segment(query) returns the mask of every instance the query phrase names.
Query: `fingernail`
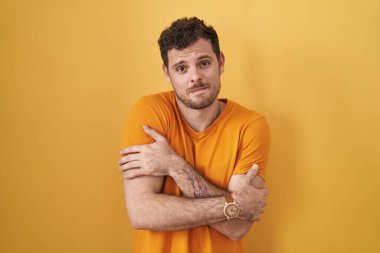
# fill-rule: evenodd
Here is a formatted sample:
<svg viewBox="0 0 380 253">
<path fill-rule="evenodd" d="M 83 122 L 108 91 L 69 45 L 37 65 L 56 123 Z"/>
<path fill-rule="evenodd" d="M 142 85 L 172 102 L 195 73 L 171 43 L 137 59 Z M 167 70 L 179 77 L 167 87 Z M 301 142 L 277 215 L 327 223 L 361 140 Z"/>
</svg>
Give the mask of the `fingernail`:
<svg viewBox="0 0 380 253">
<path fill-rule="evenodd" d="M 255 163 L 252 167 L 252 169 L 256 171 L 257 169 L 258 171 L 258 165 L 256 164 Z"/>
</svg>

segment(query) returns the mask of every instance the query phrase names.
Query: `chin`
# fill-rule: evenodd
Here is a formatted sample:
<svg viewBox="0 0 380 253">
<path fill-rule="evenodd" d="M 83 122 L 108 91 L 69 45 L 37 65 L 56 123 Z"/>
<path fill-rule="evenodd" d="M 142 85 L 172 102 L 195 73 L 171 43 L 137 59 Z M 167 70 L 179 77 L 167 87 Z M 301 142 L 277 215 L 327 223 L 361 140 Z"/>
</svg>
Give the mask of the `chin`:
<svg viewBox="0 0 380 253">
<path fill-rule="evenodd" d="M 202 101 L 197 102 L 193 101 L 190 105 L 189 103 L 189 107 L 194 108 L 192 109 L 197 109 L 199 110 L 204 109 L 209 107 L 214 103 L 215 99 L 210 101 L 210 99 L 205 99 Z"/>
<path fill-rule="evenodd" d="M 178 92 L 177 94 L 177 98 L 181 103 L 187 107 L 192 109 L 201 110 L 207 108 L 213 104 L 217 98 L 217 94 L 216 96 L 213 96 L 213 94 L 207 92 L 207 95 L 206 93 L 200 94 L 196 96 L 191 96 L 185 95 L 179 96 Z"/>
</svg>

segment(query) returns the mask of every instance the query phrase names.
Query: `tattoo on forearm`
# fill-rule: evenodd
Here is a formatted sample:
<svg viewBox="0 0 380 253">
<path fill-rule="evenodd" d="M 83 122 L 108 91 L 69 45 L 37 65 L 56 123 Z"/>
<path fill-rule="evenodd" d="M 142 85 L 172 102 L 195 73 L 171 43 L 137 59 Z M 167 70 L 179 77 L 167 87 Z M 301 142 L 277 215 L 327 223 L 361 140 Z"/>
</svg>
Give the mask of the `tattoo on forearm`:
<svg viewBox="0 0 380 253">
<path fill-rule="evenodd" d="M 203 198 L 210 197 L 212 196 L 207 187 L 201 178 L 196 172 L 191 169 L 187 168 L 184 169 L 188 176 L 187 179 L 189 180 L 193 188 L 193 196 L 196 198 Z"/>
</svg>

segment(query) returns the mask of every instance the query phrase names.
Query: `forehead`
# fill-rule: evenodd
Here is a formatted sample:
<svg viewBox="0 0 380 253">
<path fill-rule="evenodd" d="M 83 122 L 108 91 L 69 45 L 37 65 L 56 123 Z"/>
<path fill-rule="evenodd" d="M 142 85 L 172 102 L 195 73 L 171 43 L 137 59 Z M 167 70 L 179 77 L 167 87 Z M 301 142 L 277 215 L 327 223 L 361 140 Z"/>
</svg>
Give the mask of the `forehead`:
<svg viewBox="0 0 380 253">
<path fill-rule="evenodd" d="M 179 50 L 178 50 L 174 48 L 168 51 L 168 57 L 169 65 L 173 65 L 181 61 L 190 61 L 195 60 L 200 57 L 203 56 L 209 56 L 213 58 L 217 58 L 216 57 L 212 49 L 212 47 L 210 42 L 211 41 L 201 38 L 189 46 L 183 49 Z"/>
</svg>

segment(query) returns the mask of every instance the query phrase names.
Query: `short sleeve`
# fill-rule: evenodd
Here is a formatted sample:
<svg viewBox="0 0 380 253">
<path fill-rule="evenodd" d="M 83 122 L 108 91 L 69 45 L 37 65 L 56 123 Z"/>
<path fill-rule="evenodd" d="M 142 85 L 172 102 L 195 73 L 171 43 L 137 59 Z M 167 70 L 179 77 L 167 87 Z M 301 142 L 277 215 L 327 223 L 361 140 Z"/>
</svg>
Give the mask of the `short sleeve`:
<svg viewBox="0 0 380 253">
<path fill-rule="evenodd" d="M 162 107 L 158 106 L 156 101 L 147 97 L 142 97 L 134 104 L 127 115 L 125 122 L 122 141 L 122 149 L 134 145 L 153 143 L 153 139 L 149 136 L 143 131 L 143 125 L 146 125 L 154 129 L 162 135 L 166 137 L 165 129 L 168 129 L 164 126 L 166 125 L 165 114 L 162 110 Z"/>
<path fill-rule="evenodd" d="M 264 179 L 265 175 L 266 167 L 269 159 L 270 139 L 270 134 L 268 125 L 266 119 L 263 117 L 250 122 L 244 127 L 242 135 L 239 146 L 237 161 L 233 173 L 234 175 L 239 174 L 244 174 L 250 169 L 253 164 L 259 164 L 259 170 L 258 175 Z"/>
</svg>

